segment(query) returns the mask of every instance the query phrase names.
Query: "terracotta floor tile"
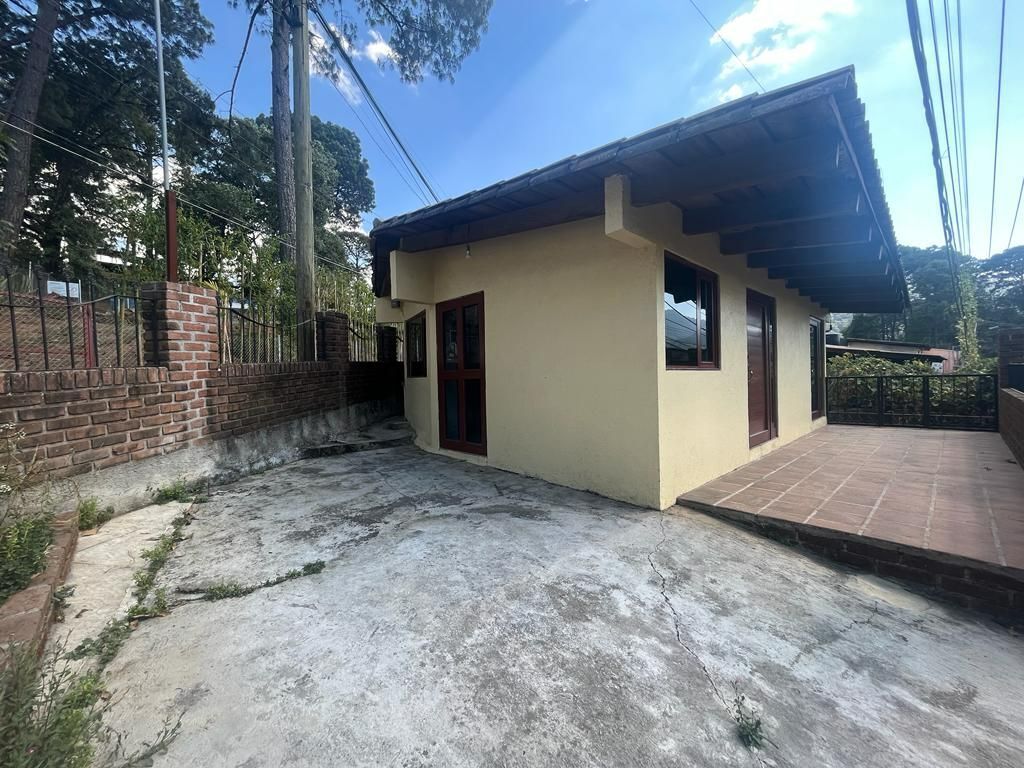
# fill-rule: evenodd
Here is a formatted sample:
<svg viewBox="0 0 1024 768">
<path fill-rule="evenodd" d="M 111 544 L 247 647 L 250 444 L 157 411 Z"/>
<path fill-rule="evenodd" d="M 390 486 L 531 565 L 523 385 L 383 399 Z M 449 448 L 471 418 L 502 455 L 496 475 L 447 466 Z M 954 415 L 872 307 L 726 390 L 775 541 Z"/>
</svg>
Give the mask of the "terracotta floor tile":
<svg viewBox="0 0 1024 768">
<path fill-rule="evenodd" d="M 843 530 L 857 529 L 871 515 L 864 535 L 921 547 L 930 516 L 929 543 L 934 549 L 992 562 L 1000 561 L 992 535 L 989 509 L 994 516 L 1006 560 L 1024 568 L 1024 470 L 1014 462 L 1001 438 L 997 434 L 829 425 L 692 492 L 695 501 L 722 497 L 723 507 L 755 513 L 767 504 L 763 514 L 783 520 L 801 520 L 820 506 L 812 524 Z"/>
</svg>

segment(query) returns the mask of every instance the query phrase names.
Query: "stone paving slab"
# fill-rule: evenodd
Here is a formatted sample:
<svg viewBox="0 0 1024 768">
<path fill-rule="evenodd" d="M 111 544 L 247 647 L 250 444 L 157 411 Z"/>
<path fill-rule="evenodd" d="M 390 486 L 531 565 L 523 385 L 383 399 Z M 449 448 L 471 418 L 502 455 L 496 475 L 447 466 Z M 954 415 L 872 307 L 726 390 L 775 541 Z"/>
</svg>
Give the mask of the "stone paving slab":
<svg viewBox="0 0 1024 768">
<path fill-rule="evenodd" d="M 112 705 L 106 719 L 132 750 L 181 716 L 182 732 L 152 765 L 265 768 L 273 766 L 452 768 L 751 766 L 842 768 L 1024 766 L 1024 640 L 1005 629 L 874 577 L 860 575 L 705 515 L 681 508 L 655 513 L 531 479 L 403 447 L 302 461 L 213 491 L 157 580 L 169 592 L 227 580 L 250 585 L 317 559 L 327 562 L 324 571 L 233 599 L 177 605 L 168 616 L 140 623 L 107 670 Z M 741 693 L 759 714 L 774 745 L 753 754 L 738 739 L 732 700 Z"/>
</svg>

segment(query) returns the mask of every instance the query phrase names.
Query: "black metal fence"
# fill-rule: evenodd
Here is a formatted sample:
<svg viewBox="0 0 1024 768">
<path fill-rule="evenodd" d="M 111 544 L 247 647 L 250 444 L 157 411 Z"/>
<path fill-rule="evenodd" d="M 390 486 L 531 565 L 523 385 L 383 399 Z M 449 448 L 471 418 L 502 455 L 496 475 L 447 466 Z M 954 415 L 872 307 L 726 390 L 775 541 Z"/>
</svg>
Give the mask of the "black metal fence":
<svg viewBox="0 0 1024 768">
<path fill-rule="evenodd" d="M 998 431 L 998 377 L 986 374 L 955 374 L 951 375 L 914 375 L 830 377 L 826 378 L 827 418 L 829 423 L 842 424 Z"/>
<path fill-rule="evenodd" d="M 42 371 L 107 367 L 134 367 L 147 365 L 151 360 L 151 335 L 146 332 L 152 322 L 152 303 L 142 298 L 136 287 L 102 285 L 90 282 L 54 277 L 39 271 L 4 271 L 0 279 L 0 371 Z"/>
<path fill-rule="evenodd" d="M 377 323 L 361 320 L 349 319 L 349 360 L 356 362 L 391 362 L 404 360 L 404 350 L 403 327 L 401 323 Z"/>
<path fill-rule="evenodd" d="M 218 299 L 218 337 L 221 363 L 255 363 L 288 362 L 297 361 L 297 326 L 294 321 L 294 315 L 291 311 L 275 306 L 261 307 L 235 299 L 227 300 Z"/>
</svg>

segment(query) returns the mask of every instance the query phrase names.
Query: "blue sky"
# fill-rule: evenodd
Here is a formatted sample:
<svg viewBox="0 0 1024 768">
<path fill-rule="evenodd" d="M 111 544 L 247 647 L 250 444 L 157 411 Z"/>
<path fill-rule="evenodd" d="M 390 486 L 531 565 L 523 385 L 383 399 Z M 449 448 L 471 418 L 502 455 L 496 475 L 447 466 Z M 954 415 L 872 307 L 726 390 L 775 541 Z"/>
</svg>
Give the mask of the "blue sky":
<svg viewBox="0 0 1024 768">
<path fill-rule="evenodd" d="M 428 78 L 415 86 L 402 83 L 395 72 L 374 63 L 386 60 L 387 47 L 368 31 L 352 42 L 360 70 L 404 141 L 446 198 L 707 108 L 758 88 L 686 0 L 495 0 L 487 32 L 452 84 Z M 929 140 L 902 0 L 698 0 L 698 4 L 768 89 L 853 63 L 899 240 L 916 246 L 942 242 Z M 999 18 L 999 0 L 962 0 L 969 173 L 973 253 L 983 257 L 987 251 L 992 178 Z M 1024 167 L 1024 2 L 1008 2 L 993 251 L 1005 249 Z M 311 106 L 317 115 L 349 127 L 361 137 L 377 192 L 377 206 L 365 224 L 423 205 L 375 143 L 355 114 L 373 129 L 369 108 L 351 88 L 350 104 L 323 77 L 314 77 Z M 215 43 L 189 69 L 215 94 L 229 87 L 244 32 L 247 15 L 223 2 L 206 2 L 202 8 L 215 25 Z M 249 115 L 269 111 L 269 41 L 259 36 L 251 45 L 240 79 L 236 110 Z M 933 66 L 926 1 L 920 0 L 929 62 Z M 1024 244 L 1024 221 L 1018 222 L 1013 244 Z"/>
</svg>

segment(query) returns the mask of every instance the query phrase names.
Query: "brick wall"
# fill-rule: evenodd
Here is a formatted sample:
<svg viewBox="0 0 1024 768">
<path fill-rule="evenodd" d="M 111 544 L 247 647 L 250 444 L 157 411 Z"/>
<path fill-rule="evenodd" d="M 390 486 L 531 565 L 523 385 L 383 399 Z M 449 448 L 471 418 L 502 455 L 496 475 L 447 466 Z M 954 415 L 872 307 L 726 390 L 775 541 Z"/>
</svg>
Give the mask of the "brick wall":
<svg viewBox="0 0 1024 768">
<path fill-rule="evenodd" d="M 1008 384 L 1008 367 L 1010 363 L 1024 363 L 1024 329 L 1018 328 L 1001 330 L 999 334 L 998 357 L 999 380 L 1001 389 L 999 395 L 999 427 L 1001 435 L 1019 464 L 1024 468 L 1024 393 L 1006 388 Z"/>
<path fill-rule="evenodd" d="M 1000 330 L 998 340 L 998 365 L 999 383 L 1002 388 L 1008 386 L 1008 363 L 1024 363 L 1024 328 L 1011 328 Z"/>
<path fill-rule="evenodd" d="M 340 313 L 319 314 L 322 360 L 313 362 L 220 365 L 216 293 L 203 287 L 173 283 L 154 283 L 143 286 L 143 295 L 154 302 L 154 322 L 146 337 L 158 366 L 47 372 L 10 372 L 0 376 L 0 422 L 16 424 L 26 435 L 21 444 L 23 459 L 35 458 L 38 469 L 54 480 L 248 433 L 303 417 L 326 413 L 352 404 L 401 396 L 402 374 L 401 363 L 350 363 L 348 359 L 348 319 Z"/>
<path fill-rule="evenodd" d="M 1020 466 L 1024 467 L 1024 392 L 1004 388 L 999 391 L 999 411 L 1000 433 Z"/>
</svg>

